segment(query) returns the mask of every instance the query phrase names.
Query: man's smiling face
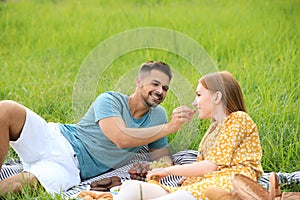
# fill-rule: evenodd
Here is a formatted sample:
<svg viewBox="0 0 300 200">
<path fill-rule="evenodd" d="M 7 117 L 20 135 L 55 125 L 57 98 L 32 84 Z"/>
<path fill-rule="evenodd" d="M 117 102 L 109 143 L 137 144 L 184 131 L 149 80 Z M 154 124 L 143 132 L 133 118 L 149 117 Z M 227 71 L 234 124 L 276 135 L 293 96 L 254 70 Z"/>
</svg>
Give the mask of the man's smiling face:
<svg viewBox="0 0 300 200">
<path fill-rule="evenodd" d="M 167 92 L 169 88 L 169 83 L 170 81 L 168 75 L 158 70 L 152 70 L 149 74 L 149 75 L 144 77 L 140 80 L 140 84 L 139 87 L 141 90 L 141 96 L 144 101 L 145 104 L 149 107 L 155 107 L 164 101 Z"/>
</svg>

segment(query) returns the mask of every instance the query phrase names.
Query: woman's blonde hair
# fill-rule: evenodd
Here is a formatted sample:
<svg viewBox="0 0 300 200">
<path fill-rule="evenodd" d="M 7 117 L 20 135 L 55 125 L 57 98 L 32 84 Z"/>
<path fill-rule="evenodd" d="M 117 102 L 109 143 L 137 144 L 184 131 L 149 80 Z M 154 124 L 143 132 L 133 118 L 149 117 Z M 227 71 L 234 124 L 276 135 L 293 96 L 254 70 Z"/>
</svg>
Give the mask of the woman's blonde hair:
<svg viewBox="0 0 300 200">
<path fill-rule="evenodd" d="M 242 111 L 247 112 L 243 96 L 240 85 L 237 81 L 230 73 L 226 71 L 221 71 L 223 72 L 217 72 L 208 74 L 202 77 L 199 81 L 203 86 L 205 88 L 211 91 L 212 92 L 217 92 L 217 91 L 221 92 L 222 96 L 222 102 L 223 102 L 225 106 L 226 114 L 229 114 L 236 111 Z"/>
</svg>

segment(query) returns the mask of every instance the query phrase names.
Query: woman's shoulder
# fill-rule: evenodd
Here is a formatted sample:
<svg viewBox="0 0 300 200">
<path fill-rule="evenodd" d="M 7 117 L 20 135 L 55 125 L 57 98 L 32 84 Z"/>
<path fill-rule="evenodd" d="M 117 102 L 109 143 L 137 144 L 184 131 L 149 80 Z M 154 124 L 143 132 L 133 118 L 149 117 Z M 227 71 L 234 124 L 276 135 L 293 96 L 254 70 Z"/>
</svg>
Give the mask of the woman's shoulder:
<svg viewBox="0 0 300 200">
<path fill-rule="evenodd" d="M 236 112 L 232 112 L 229 116 L 238 117 L 250 117 L 249 114 L 243 111 L 234 111 Z"/>
<path fill-rule="evenodd" d="M 253 123 L 253 121 L 251 117 L 250 118 L 249 114 L 243 111 L 237 111 L 232 113 L 228 116 L 226 121 L 238 121 L 242 123 L 248 122 L 249 124 L 249 122 Z"/>
<path fill-rule="evenodd" d="M 226 128 L 227 127 L 234 127 L 238 130 L 248 130 L 243 133 L 250 134 L 256 132 L 257 132 L 257 127 L 255 123 L 247 113 L 242 111 L 238 111 L 230 114 L 227 118 L 224 124 Z"/>
</svg>

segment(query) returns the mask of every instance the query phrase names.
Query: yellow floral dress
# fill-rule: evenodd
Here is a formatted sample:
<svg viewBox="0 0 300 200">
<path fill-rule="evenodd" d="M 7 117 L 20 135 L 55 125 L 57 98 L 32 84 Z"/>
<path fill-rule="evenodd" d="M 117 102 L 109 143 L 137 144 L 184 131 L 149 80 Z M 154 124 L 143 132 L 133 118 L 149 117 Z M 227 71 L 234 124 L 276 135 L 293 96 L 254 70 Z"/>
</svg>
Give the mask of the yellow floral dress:
<svg viewBox="0 0 300 200">
<path fill-rule="evenodd" d="M 242 174 L 247 176 L 256 181 L 262 175 L 263 171 L 261 164 L 262 153 L 258 131 L 255 124 L 247 113 L 239 111 L 231 113 L 222 123 L 213 122 L 199 145 L 197 161 L 208 160 L 214 163 L 218 166 L 217 171 L 207 174 L 203 177 L 188 177 L 186 181 L 179 187 L 173 187 L 161 185 L 161 186 L 171 193 L 177 190 L 186 190 L 190 192 L 198 199 L 205 199 L 204 192 L 207 187 L 214 186 L 221 188 L 229 192 L 232 191 L 231 179 L 234 174 Z"/>
</svg>

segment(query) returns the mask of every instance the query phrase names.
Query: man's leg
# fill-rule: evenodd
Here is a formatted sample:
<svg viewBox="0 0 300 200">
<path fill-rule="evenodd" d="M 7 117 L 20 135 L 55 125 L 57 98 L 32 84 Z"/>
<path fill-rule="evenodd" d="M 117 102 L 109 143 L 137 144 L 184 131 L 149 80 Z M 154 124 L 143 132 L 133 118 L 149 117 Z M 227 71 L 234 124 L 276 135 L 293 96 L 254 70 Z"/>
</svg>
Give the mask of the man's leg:
<svg viewBox="0 0 300 200">
<path fill-rule="evenodd" d="M 28 186 L 29 187 L 34 188 L 34 186 L 38 184 L 38 181 L 35 176 L 28 172 L 22 172 L 20 173 L 15 175 L 8 178 L 4 180 L 0 181 L 0 197 L 10 192 L 17 193 L 21 191 L 24 186 Z"/>
<path fill-rule="evenodd" d="M 9 147 L 9 141 L 16 141 L 19 137 L 25 122 L 26 116 L 26 112 L 24 107 L 19 104 L 15 102 L 6 100 L 7 101 L 0 101 L 0 170 L 6 157 Z M 2 181 L 0 181 L 0 196 L 7 193 L 8 191 L 17 192 L 25 185 L 23 184 L 28 184 L 33 185 L 34 182 L 37 182 L 37 179 L 31 174 L 27 172 L 23 172 Z"/>
<path fill-rule="evenodd" d="M 7 100 L 3 101 L 0 101 L 0 170 L 8 151 L 9 147 L 9 141 L 14 141 L 18 139 L 19 137 L 25 122 L 26 116 L 26 112 L 23 106 L 15 102 Z"/>
</svg>

